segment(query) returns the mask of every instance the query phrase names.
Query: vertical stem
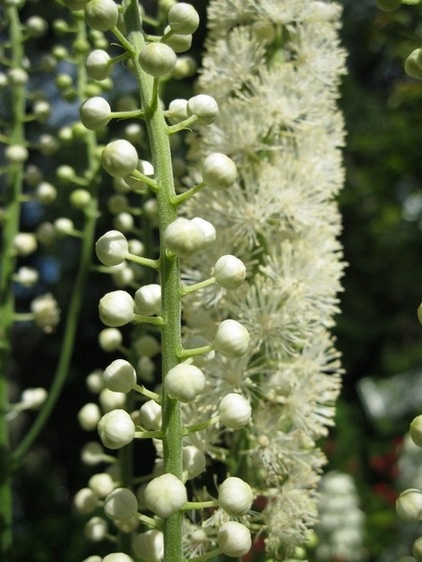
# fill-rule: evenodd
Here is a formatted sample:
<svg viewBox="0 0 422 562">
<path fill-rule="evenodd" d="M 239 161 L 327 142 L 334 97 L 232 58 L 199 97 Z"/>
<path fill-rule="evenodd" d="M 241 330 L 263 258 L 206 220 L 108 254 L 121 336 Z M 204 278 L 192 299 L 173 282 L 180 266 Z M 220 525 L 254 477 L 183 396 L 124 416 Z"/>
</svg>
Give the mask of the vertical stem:
<svg viewBox="0 0 422 562">
<path fill-rule="evenodd" d="M 180 268 L 178 258 L 166 255 L 162 235 L 167 226 L 177 218 L 177 212 L 171 201 L 175 194 L 169 138 L 167 132 L 167 128 L 154 86 L 153 78 L 144 72 L 138 63 L 138 55 L 144 46 L 144 42 L 137 0 L 124 0 L 123 9 L 127 32 L 127 38 L 135 50 L 133 63 L 136 75 L 150 143 L 153 164 L 159 189 L 157 194 L 159 215 L 160 245 L 160 272 L 162 296 L 162 316 L 164 322 L 162 328 L 162 373 L 164 378 L 167 372 L 178 363 L 177 353 L 180 347 L 181 310 L 179 293 L 180 281 Z M 182 434 L 183 428 L 179 401 L 169 398 L 163 391 L 162 415 L 164 470 L 180 478 L 182 477 Z M 164 562 L 183 562 L 182 537 L 183 513 L 179 512 L 164 520 Z"/>
<path fill-rule="evenodd" d="M 23 163 L 12 163 L 10 167 L 7 181 L 6 208 L 3 218 L 3 231 L 2 266 L 0 272 L 0 552 L 6 560 L 12 546 L 12 504 L 10 446 L 7 419 L 9 386 L 8 381 L 9 368 L 12 349 L 11 345 L 14 307 L 14 299 L 12 291 L 12 279 L 16 264 L 16 258 L 13 244 L 15 237 L 19 230 L 20 210 L 20 201 L 23 183 Z M 12 124 L 10 134 L 10 143 L 14 145 L 25 145 L 25 137 L 24 121 L 25 115 L 25 85 L 14 84 L 11 91 L 11 112 Z M 22 69 L 23 54 L 21 26 L 17 6 L 9 5 L 6 9 L 7 18 L 9 22 L 12 68 Z"/>
</svg>

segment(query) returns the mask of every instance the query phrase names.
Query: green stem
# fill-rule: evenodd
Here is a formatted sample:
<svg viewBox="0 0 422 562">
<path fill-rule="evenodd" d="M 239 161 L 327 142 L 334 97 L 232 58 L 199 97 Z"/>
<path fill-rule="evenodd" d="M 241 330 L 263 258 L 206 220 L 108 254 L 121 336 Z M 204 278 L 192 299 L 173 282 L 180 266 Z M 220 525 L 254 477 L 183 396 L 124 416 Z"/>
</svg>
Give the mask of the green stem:
<svg viewBox="0 0 422 562">
<path fill-rule="evenodd" d="M 7 418 L 9 389 L 8 378 L 12 348 L 12 332 L 14 305 L 14 299 L 12 291 L 12 282 L 16 264 L 15 254 L 13 245 L 14 239 L 19 230 L 20 208 L 23 183 L 23 164 L 11 164 L 8 179 L 6 202 L 7 212 L 4 217 L 3 228 L 3 245 L 2 266 L 0 272 L 0 339 L 4 342 L 0 349 L 0 558 L 7 560 L 11 553 L 12 543 L 12 505 L 11 482 L 11 454 Z M 10 144 L 25 145 L 25 131 L 24 127 L 25 111 L 25 87 L 21 85 L 12 85 L 11 99 L 12 103 L 11 111 L 12 123 L 9 140 Z M 22 44 L 23 40 L 17 7 L 10 4 L 6 9 L 6 14 L 9 22 L 11 43 L 11 59 L 13 68 L 22 68 L 22 63 L 24 56 Z"/>
<path fill-rule="evenodd" d="M 163 112 L 158 102 L 156 81 L 142 70 L 138 61 L 138 55 L 144 45 L 144 39 L 137 0 L 123 0 L 123 9 L 128 41 L 136 53 L 133 58 L 133 64 L 136 75 L 151 148 L 152 159 L 158 188 L 157 193 L 159 216 L 159 229 L 162 234 L 167 226 L 177 218 L 177 212 L 172 200 L 175 195 L 169 138 Z M 178 258 L 167 256 L 161 235 L 160 240 L 160 272 L 162 292 L 162 372 L 164 377 L 171 368 L 178 364 L 177 350 L 180 349 L 181 309 L 179 292 L 180 282 L 180 268 Z M 182 442 L 183 430 L 180 403 L 163 392 L 162 403 L 162 418 L 164 470 L 182 479 Z M 183 512 L 179 511 L 164 521 L 163 529 L 164 537 L 164 562 L 183 562 L 182 536 Z"/>
</svg>

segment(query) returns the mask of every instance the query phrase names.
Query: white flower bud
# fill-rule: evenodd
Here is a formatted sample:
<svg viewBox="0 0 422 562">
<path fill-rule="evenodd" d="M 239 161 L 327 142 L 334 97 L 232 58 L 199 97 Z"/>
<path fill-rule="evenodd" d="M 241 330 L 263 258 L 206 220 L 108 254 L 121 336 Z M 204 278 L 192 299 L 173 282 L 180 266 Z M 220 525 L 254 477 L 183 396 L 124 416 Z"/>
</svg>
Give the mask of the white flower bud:
<svg viewBox="0 0 422 562">
<path fill-rule="evenodd" d="M 100 556 L 96 555 L 92 555 L 84 559 L 82 562 L 102 562 L 103 558 Z"/>
<path fill-rule="evenodd" d="M 101 417 L 101 413 L 99 408 L 97 404 L 93 403 L 86 403 L 80 410 L 78 414 L 78 421 L 81 427 L 86 431 L 90 431 L 95 429 Z"/>
<path fill-rule="evenodd" d="M 25 146 L 17 145 L 9 145 L 5 150 L 4 154 L 9 163 L 14 164 L 20 164 L 26 161 L 28 157 L 28 151 Z"/>
<path fill-rule="evenodd" d="M 21 395 L 21 401 L 27 409 L 36 410 L 40 408 L 47 398 L 48 394 L 47 389 L 40 387 L 36 388 L 28 388 L 23 391 Z"/>
<path fill-rule="evenodd" d="M 160 345 L 156 338 L 149 334 L 144 334 L 135 340 L 134 345 L 135 349 L 139 356 L 153 357 L 159 353 L 161 349 Z"/>
<path fill-rule="evenodd" d="M 399 518 L 405 521 L 418 521 L 422 519 L 422 491 L 417 489 L 407 489 L 400 494 L 396 501 L 396 511 Z"/>
<path fill-rule="evenodd" d="M 217 260 L 214 270 L 214 275 L 217 283 L 224 288 L 228 290 L 235 290 L 243 283 L 246 277 L 246 268 L 243 262 L 233 255 L 224 255 Z"/>
<path fill-rule="evenodd" d="M 100 444 L 96 441 L 87 442 L 83 447 L 81 451 L 81 459 L 84 464 L 88 466 L 94 466 L 98 464 L 104 460 L 104 454 L 105 456 L 104 450 Z"/>
<path fill-rule="evenodd" d="M 105 370 L 103 376 L 106 387 L 113 392 L 127 393 L 133 388 L 136 383 L 136 372 L 132 365 L 127 361 L 123 359 L 115 359 Z"/>
<path fill-rule="evenodd" d="M 24 69 L 18 68 L 11 68 L 8 72 L 8 77 L 10 84 L 17 86 L 21 86 L 25 85 L 28 81 L 28 74 Z"/>
<path fill-rule="evenodd" d="M 187 494 L 185 486 L 177 477 L 170 473 L 166 473 L 151 480 L 146 487 L 144 491 L 144 498 L 146 506 L 157 515 L 162 518 L 166 518 L 177 512 L 187 501 Z"/>
<path fill-rule="evenodd" d="M 117 290 L 108 293 L 101 298 L 99 304 L 99 315 L 102 322 L 106 325 L 112 327 L 119 327 L 129 323 L 133 320 L 134 314 L 134 302 L 130 294 L 122 290 Z"/>
<path fill-rule="evenodd" d="M 86 487 L 79 490 L 75 495 L 73 501 L 75 507 L 79 514 L 89 514 L 95 511 L 99 505 L 98 498 L 91 489 Z"/>
<path fill-rule="evenodd" d="M 412 553 L 415 558 L 415 562 L 422 562 L 422 537 L 418 537 L 414 542 L 412 549 Z"/>
<path fill-rule="evenodd" d="M 248 400 L 241 395 L 236 393 L 228 393 L 220 402 L 218 408 L 219 417 L 222 424 L 229 428 L 234 430 L 239 429 L 245 426 L 249 423 L 251 416 L 251 406 Z"/>
<path fill-rule="evenodd" d="M 60 321 L 60 311 L 57 302 L 51 294 L 47 293 L 48 294 L 41 295 L 35 298 L 31 303 L 31 311 L 34 316 L 35 323 L 47 333 L 51 333 Z"/>
<path fill-rule="evenodd" d="M 152 529 L 135 536 L 132 542 L 132 547 L 135 554 L 146 562 L 162 562 L 164 555 L 164 537 L 162 532 L 155 529 Z"/>
<path fill-rule="evenodd" d="M 31 287 L 37 283 L 39 279 L 39 272 L 35 269 L 30 267 L 22 266 L 17 271 L 14 277 L 14 281 L 27 288 Z"/>
<path fill-rule="evenodd" d="M 51 112 L 51 106 L 49 102 L 45 100 L 37 100 L 34 104 L 33 109 L 33 113 L 36 119 L 40 122 L 45 122 L 48 118 Z"/>
<path fill-rule="evenodd" d="M 94 130 L 103 129 L 107 125 L 111 118 L 111 108 L 108 102 L 102 96 L 94 96 L 83 102 L 79 110 L 80 117 L 83 124 L 87 129 Z"/>
<path fill-rule="evenodd" d="M 101 440 L 105 447 L 112 449 L 118 449 L 130 443 L 135 438 L 135 426 L 133 420 L 125 410 L 117 409 L 105 414 L 100 420 L 98 424 L 98 430 Z"/>
<path fill-rule="evenodd" d="M 145 356 L 140 358 L 137 365 L 139 376 L 143 381 L 152 383 L 154 380 L 154 375 L 156 368 L 154 363 L 149 357 Z"/>
<path fill-rule="evenodd" d="M 113 220 L 113 224 L 116 229 L 123 232 L 131 232 L 134 227 L 134 219 L 132 215 L 128 212 L 120 212 Z"/>
<path fill-rule="evenodd" d="M 111 266 L 117 265 L 124 262 L 129 251 L 128 242 L 124 234 L 116 230 L 110 230 L 100 237 L 97 241 L 95 247 L 95 251 L 98 258 L 104 265 Z"/>
<path fill-rule="evenodd" d="M 31 37 L 38 38 L 44 35 L 48 28 L 48 24 L 45 19 L 38 16 L 32 16 L 27 19 L 25 23 L 26 29 L 28 33 Z"/>
<path fill-rule="evenodd" d="M 203 219 L 199 217 L 195 217 L 190 221 L 198 226 L 202 231 L 204 235 L 204 243 L 203 247 L 210 244 L 215 241 L 216 237 L 216 231 L 214 227 L 210 222 Z"/>
<path fill-rule="evenodd" d="M 187 109 L 187 100 L 183 99 L 175 99 L 170 102 L 167 113 L 167 116 L 171 124 L 176 124 L 188 118 Z"/>
<path fill-rule="evenodd" d="M 124 139 L 118 139 L 107 144 L 102 153 L 101 158 L 101 162 L 105 170 L 114 178 L 122 178 L 132 173 L 137 167 L 139 158 L 136 149 L 131 143 Z"/>
<path fill-rule="evenodd" d="M 417 415 L 412 421 L 410 425 L 410 431 L 409 429 L 410 436 L 415 445 L 419 447 L 422 447 L 422 415 Z"/>
<path fill-rule="evenodd" d="M 111 390 L 107 388 L 101 390 L 99 397 L 99 402 L 104 413 L 105 412 L 110 412 L 115 409 L 124 408 L 126 401 L 126 394 L 121 392 L 116 392 Z"/>
<path fill-rule="evenodd" d="M 108 77 L 110 73 L 111 67 L 111 58 L 105 50 L 101 49 L 95 49 L 89 53 L 85 61 L 85 67 L 89 77 L 96 80 L 101 81 Z"/>
<path fill-rule="evenodd" d="M 200 94 L 190 98 L 187 103 L 187 112 L 188 116 L 192 115 L 196 115 L 198 117 L 197 124 L 206 126 L 214 123 L 217 117 L 219 109 L 216 100 L 212 97 L 208 95 L 204 94 Z"/>
<path fill-rule="evenodd" d="M 112 0 L 90 0 L 85 7 L 85 17 L 88 24 L 92 29 L 100 31 L 105 31 L 109 30 L 117 24 L 119 15 L 117 4 Z"/>
<path fill-rule="evenodd" d="M 252 544 L 250 532 L 248 528 L 242 524 L 234 521 L 230 521 L 223 524 L 218 530 L 217 537 L 218 544 L 223 553 L 234 558 L 240 558 L 248 553 Z"/>
<path fill-rule="evenodd" d="M 37 187 L 35 192 L 35 196 L 37 200 L 43 204 L 49 204 L 56 200 L 57 195 L 57 191 L 55 187 L 50 183 L 43 180 Z"/>
<path fill-rule="evenodd" d="M 212 153 L 205 158 L 202 168 L 202 177 L 205 184 L 214 189 L 221 190 L 228 188 L 233 185 L 237 177 L 237 171 L 235 163 L 227 156 L 221 153 Z"/>
<path fill-rule="evenodd" d="M 177 399 L 184 403 L 190 402 L 205 389 L 205 376 L 199 368 L 191 364 L 184 362 L 170 369 L 164 378 L 164 388 L 171 398 Z"/>
<path fill-rule="evenodd" d="M 179 256 L 187 256 L 203 247 L 205 243 L 205 236 L 203 231 L 199 225 L 188 219 L 180 217 L 168 225 L 164 232 L 164 241 L 168 249 L 175 254 Z"/>
<path fill-rule="evenodd" d="M 249 343 L 249 334 L 245 327 L 235 320 L 227 319 L 219 324 L 214 341 L 214 346 L 217 351 L 226 356 L 231 357 L 240 357 L 248 351 Z"/>
<path fill-rule="evenodd" d="M 176 63 L 177 59 L 175 52 L 167 44 L 153 42 L 144 46 L 139 55 L 139 62 L 144 71 L 155 77 L 160 77 L 170 73 L 173 69 Z"/>
<path fill-rule="evenodd" d="M 227 477 L 219 487 L 218 501 L 221 508 L 227 513 L 232 516 L 237 516 L 245 515 L 251 508 L 253 500 L 253 492 L 248 483 L 237 477 Z"/>
<path fill-rule="evenodd" d="M 54 227 L 57 235 L 62 236 L 64 236 L 71 235 L 74 230 L 74 224 L 72 220 L 66 217 L 58 217 L 54 222 Z"/>
<path fill-rule="evenodd" d="M 171 7 L 168 13 L 168 22 L 171 29 L 175 34 L 188 35 L 193 34 L 198 28 L 200 21 L 198 13 L 192 5 L 184 2 L 179 2 Z"/>
<path fill-rule="evenodd" d="M 108 528 L 107 523 L 103 518 L 96 516 L 87 521 L 84 527 L 84 533 L 86 537 L 90 540 L 94 542 L 99 542 L 103 540 L 106 536 L 108 532 Z"/>
<path fill-rule="evenodd" d="M 183 470 L 187 472 L 187 479 L 193 479 L 204 471 L 206 467 L 206 459 L 204 454 L 201 450 L 194 446 L 191 445 L 183 447 Z"/>
<path fill-rule="evenodd" d="M 135 313 L 142 315 L 157 315 L 161 313 L 161 286 L 158 284 L 149 284 L 141 287 L 137 290 L 134 297 L 135 307 Z"/>
<path fill-rule="evenodd" d="M 95 473 L 88 481 L 88 486 L 98 498 L 104 498 L 110 494 L 115 487 L 114 482 L 110 474 L 106 473 Z"/>
<path fill-rule="evenodd" d="M 161 407 L 158 403 L 153 400 L 149 400 L 140 407 L 139 413 L 139 418 L 140 422 L 145 429 L 150 430 L 157 430 L 161 429 L 162 417 L 162 411 Z"/>
<path fill-rule="evenodd" d="M 112 352 L 118 349 L 122 345 L 123 337 L 120 331 L 116 328 L 106 328 L 101 331 L 98 336 L 99 344 L 102 349 L 107 352 Z"/>
<path fill-rule="evenodd" d="M 115 552 L 117 553 L 113 553 L 106 555 L 103 559 L 102 557 L 102 562 L 134 562 L 133 558 L 126 554 L 121 552 Z"/>
<path fill-rule="evenodd" d="M 104 389 L 103 370 L 97 369 L 87 375 L 86 381 L 86 385 L 88 389 L 91 393 L 98 394 Z"/>
<path fill-rule="evenodd" d="M 131 518 L 136 515 L 138 508 L 138 502 L 135 494 L 129 488 L 116 488 L 105 498 L 104 509 L 105 514 L 110 518 L 114 520 L 126 520 Z"/>
<path fill-rule="evenodd" d="M 13 245 L 15 252 L 16 250 L 17 255 L 22 257 L 27 256 L 34 252 L 37 248 L 37 242 L 36 238 L 33 234 L 20 232 L 16 234 L 13 241 Z"/>
<path fill-rule="evenodd" d="M 91 203 L 92 197 L 89 191 L 84 189 L 74 189 L 71 194 L 69 198 L 71 205 L 77 209 L 83 210 Z"/>
</svg>

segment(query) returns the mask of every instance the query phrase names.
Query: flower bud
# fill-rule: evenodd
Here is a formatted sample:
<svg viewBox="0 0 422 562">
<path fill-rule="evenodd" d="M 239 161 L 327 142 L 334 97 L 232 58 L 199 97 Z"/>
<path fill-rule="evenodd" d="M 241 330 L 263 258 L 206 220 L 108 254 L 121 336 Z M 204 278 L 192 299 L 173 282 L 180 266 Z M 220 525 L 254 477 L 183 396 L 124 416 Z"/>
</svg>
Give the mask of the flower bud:
<svg viewBox="0 0 422 562">
<path fill-rule="evenodd" d="M 175 254 L 179 256 L 188 256 L 205 245 L 205 236 L 203 231 L 199 225 L 188 219 L 180 217 L 168 225 L 164 232 L 164 241 L 168 249 Z"/>
<path fill-rule="evenodd" d="M 142 315 L 159 315 L 161 312 L 161 286 L 158 284 L 149 284 L 141 287 L 137 290 L 134 297 L 135 307 L 135 313 Z"/>
<path fill-rule="evenodd" d="M 88 514 L 94 512 L 97 508 L 99 504 L 98 498 L 91 489 L 86 487 L 79 490 L 75 495 L 73 501 L 75 507 L 79 514 Z"/>
<path fill-rule="evenodd" d="M 179 2 L 170 8 L 168 15 L 168 22 L 171 29 L 175 34 L 188 35 L 193 34 L 198 28 L 200 21 L 198 13 L 192 5 L 184 2 Z"/>
<path fill-rule="evenodd" d="M 405 61 L 405 70 L 408 75 L 413 78 L 418 79 L 422 79 L 422 56 L 421 58 L 422 49 L 419 48 L 412 51 Z"/>
<path fill-rule="evenodd" d="M 195 397 L 203 391 L 205 387 L 205 376 L 199 368 L 191 364 L 184 362 L 170 369 L 164 379 L 164 388 L 171 398 L 177 399 L 184 403 L 192 401 Z"/>
<path fill-rule="evenodd" d="M 104 454 L 105 456 L 104 450 L 100 444 L 96 441 L 87 442 L 83 447 L 81 451 L 81 459 L 84 464 L 88 466 L 94 466 L 98 464 L 104 460 Z"/>
<path fill-rule="evenodd" d="M 399 518 L 405 521 L 418 521 L 422 519 L 422 491 L 415 489 L 407 489 L 401 493 L 396 501 L 396 511 Z"/>
<path fill-rule="evenodd" d="M 103 388 L 100 392 L 99 397 L 99 402 L 103 411 L 106 412 L 110 412 L 115 409 L 124 408 L 126 401 L 126 394 L 121 392 L 116 392 L 111 390 L 107 388 Z"/>
<path fill-rule="evenodd" d="M 103 376 L 106 387 L 113 392 L 127 393 L 133 388 L 136 383 L 136 372 L 132 365 L 127 361 L 123 359 L 115 359 L 105 370 Z"/>
<path fill-rule="evenodd" d="M 177 512 L 187 501 L 187 494 L 185 486 L 177 477 L 170 473 L 166 473 L 151 480 L 146 487 L 144 491 L 144 497 L 146 506 L 157 515 L 162 518 L 166 518 Z"/>
<path fill-rule="evenodd" d="M 232 516 L 239 516 L 244 515 L 251 509 L 253 498 L 253 492 L 249 484 L 237 477 L 228 477 L 219 487 L 218 501 L 221 508 L 227 513 Z"/>
<path fill-rule="evenodd" d="M 196 115 L 198 117 L 197 124 L 206 126 L 214 123 L 218 114 L 218 106 L 216 100 L 212 97 L 208 95 L 204 94 L 200 94 L 190 98 L 187 103 L 187 112 L 188 116 L 192 115 Z"/>
<path fill-rule="evenodd" d="M 101 417 L 101 413 L 99 408 L 97 404 L 93 403 L 86 403 L 80 410 L 78 414 L 78 421 L 82 428 L 87 431 L 90 431 L 96 428 L 99 421 Z"/>
<path fill-rule="evenodd" d="M 251 406 L 248 400 L 241 395 L 236 393 L 228 393 L 220 402 L 218 408 L 220 422 L 230 429 L 236 430 L 245 426 L 249 423 L 251 416 Z"/>
<path fill-rule="evenodd" d="M 116 488 L 105 498 L 104 509 L 105 514 L 110 518 L 114 520 L 126 520 L 131 518 L 136 515 L 138 508 L 138 502 L 135 494 L 127 488 Z"/>
<path fill-rule="evenodd" d="M 240 558 L 248 553 L 252 544 L 250 532 L 248 528 L 242 524 L 234 521 L 230 521 L 223 524 L 218 530 L 217 537 L 218 544 L 223 553 L 234 558 Z"/>
<path fill-rule="evenodd" d="M 402 0 L 376 0 L 377 5 L 382 11 L 387 12 L 393 11 L 397 9 L 401 6 Z"/>
<path fill-rule="evenodd" d="M 144 46 L 139 55 L 139 62 L 144 71 L 155 77 L 160 77 L 169 74 L 173 69 L 176 63 L 177 59 L 175 52 L 167 44 L 153 42 Z"/>
<path fill-rule="evenodd" d="M 129 251 L 128 242 L 124 234 L 116 230 L 110 230 L 100 237 L 96 243 L 95 247 L 95 251 L 98 258 L 104 265 L 111 266 L 117 265 L 124 262 Z"/>
<path fill-rule="evenodd" d="M 132 542 L 132 547 L 135 554 L 146 562 L 162 562 L 164 555 L 164 537 L 162 532 L 156 529 L 152 529 L 135 536 Z"/>
<path fill-rule="evenodd" d="M 121 178 L 133 172 L 137 166 L 139 158 L 135 147 L 129 142 L 123 139 L 118 139 L 107 144 L 102 153 L 101 158 L 101 162 L 105 170 L 114 178 Z"/>
<path fill-rule="evenodd" d="M 118 349 L 122 345 L 123 337 L 120 331 L 116 328 L 107 328 L 102 330 L 99 334 L 98 338 L 101 349 L 107 352 L 112 352 Z"/>
<path fill-rule="evenodd" d="M 202 169 L 202 177 L 205 184 L 214 189 L 221 190 L 228 188 L 233 185 L 237 177 L 237 171 L 235 163 L 228 157 L 221 153 L 212 153 L 205 158 Z"/>
<path fill-rule="evenodd" d="M 157 430 L 161 429 L 162 417 L 162 411 L 161 407 L 158 403 L 153 400 L 149 400 L 140 407 L 139 413 L 139 418 L 140 422 L 145 429 L 150 430 Z"/>
<path fill-rule="evenodd" d="M 117 4 L 112 0 L 90 0 L 85 7 L 85 20 L 92 29 L 100 31 L 105 31 L 109 30 L 117 24 L 119 15 Z"/>
<path fill-rule="evenodd" d="M 99 542 L 103 540 L 106 536 L 108 532 L 108 528 L 107 523 L 103 518 L 96 516 L 87 521 L 84 527 L 84 533 L 86 537 L 90 540 L 94 542 Z"/>
<path fill-rule="evenodd" d="M 29 267 L 23 266 L 19 268 L 14 276 L 13 280 L 26 288 L 30 288 L 38 282 L 39 278 L 39 273 L 36 269 Z"/>
<path fill-rule="evenodd" d="M 183 447 L 183 470 L 187 472 L 187 479 L 193 479 L 204 471 L 206 467 L 206 459 L 204 454 L 201 450 L 194 446 L 191 445 Z"/>
<path fill-rule="evenodd" d="M 183 99 L 175 99 L 170 102 L 167 113 L 167 116 L 171 124 L 176 124 L 188 118 L 187 109 L 187 100 Z"/>
<path fill-rule="evenodd" d="M 228 319 L 220 323 L 217 329 L 217 332 L 214 341 L 214 346 L 217 351 L 226 356 L 231 357 L 241 357 L 248 351 L 249 343 L 249 333 L 240 323 L 234 320 Z"/>
<path fill-rule="evenodd" d="M 51 333 L 58 324 L 60 320 L 60 310 L 57 302 L 53 296 L 49 293 L 35 297 L 31 303 L 31 311 L 34 317 L 35 323 L 47 333 Z"/>
<path fill-rule="evenodd" d="M 204 235 L 204 243 L 203 247 L 215 241 L 216 237 L 216 231 L 214 227 L 210 222 L 203 219 L 199 217 L 194 217 L 191 222 L 200 227 Z"/>
<path fill-rule="evenodd" d="M 21 395 L 21 401 L 26 409 L 36 410 L 40 408 L 47 398 L 48 394 L 47 389 L 40 387 L 36 388 L 28 388 L 23 391 Z"/>
<path fill-rule="evenodd" d="M 422 562 L 422 537 L 418 537 L 415 541 L 413 545 L 412 552 L 416 562 Z"/>
<path fill-rule="evenodd" d="M 102 322 L 106 325 L 112 327 L 120 327 L 132 321 L 134 316 L 134 302 L 130 294 L 122 290 L 117 290 L 108 293 L 101 298 L 99 304 L 99 315 Z"/>
<path fill-rule="evenodd" d="M 171 35 L 161 40 L 172 49 L 176 53 L 182 53 L 187 51 L 191 48 L 192 42 L 192 35 L 175 34 L 171 34 Z M 170 27 L 168 25 L 164 31 L 165 34 L 170 31 Z M 177 64 L 178 60 L 177 58 L 175 67 Z"/>
<path fill-rule="evenodd" d="M 72 220 L 66 217 L 58 217 L 54 222 L 54 227 L 57 235 L 62 236 L 66 236 L 71 235 L 74 230 L 74 224 Z"/>
<path fill-rule="evenodd" d="M 110 474 L 104 472 L 102 473 L 96 473 L 89 479 L 88 484 L 89 487 L 98 498 L 105 498 L 114 488 L 114 483 L 112 478 Z"/>
<path fill-rule="evenodd" d="M 21 232 L 16 234 L 13 241 L 13 247 L 19 257 L 27 256 L 34 252 L 37 248 L 37 242 L 36 238 L 33 234 Z"/>
<path fill-rule="evenodd" d="M 81 106 L 79 110 L 80 117 L 83 124 L 87 129 L 94 130 L 103 129 L 107 125 L 111 118 L 111 108 L 108 102 L 102 96 L 95 96 L 86 100 Z"/>
<path fill-rule="evenodd" d="M 117 409 L 105 414 L 100 420 L 98 424 L 98 432 L 105 447 L 112 449 L 118 449 L 131 442 L 135 436 L 135 426 L 133 420 L 125 410 Z"/>
<path fill-rule="evenodd" d="M 89 77 L 96 80 L 101 81 L 105 79 L 109 76 L 111 68 L 111 58 L 105 50 L 101 49 L 95 49 L 89 53 L 85 61 L 85 67 Z"/>
<path fill-rule="evenodd" d="M 411 423 L 409 433 L 410 431 L 410 436 L 415 445 L 419 447 L 422 447 L 422 415 L 419 415 L 414 418 Z"/>
<path fill-rule="evenodd" d="M 37 200 L 44 204 L 49 204 L 56 200 L 57 195 L 57 191 L 55 187 L 50 183 L 43 180 L 37 187 L 35 192 L 35 196 Z"/>
<path fill-rule="evenodd" d="M 102 562 L 134 562 L 133 558 L 126 554 L 122 552 L 118 552 L 114 553 L 111 553 L 102 558 Z"/>
<path fill-rule="evenodd" d="M 246 268 L 243 262 L 236 257 L 231 255 L 224 255 L 217 260 L 214 270 L 214 275 L 217 283 L 224 288 L 228 290 L 235 290 L 243 283 L 246 277 Z"/>
</svg>

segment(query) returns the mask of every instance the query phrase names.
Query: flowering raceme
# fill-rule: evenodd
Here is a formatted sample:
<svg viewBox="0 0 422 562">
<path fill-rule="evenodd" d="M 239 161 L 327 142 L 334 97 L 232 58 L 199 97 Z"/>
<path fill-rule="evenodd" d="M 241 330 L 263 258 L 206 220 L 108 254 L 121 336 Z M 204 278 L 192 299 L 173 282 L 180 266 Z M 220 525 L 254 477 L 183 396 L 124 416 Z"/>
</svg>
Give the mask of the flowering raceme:
<svg viewBox="0 0 422 562">
<path fill-rule="evenodd" d="M 239 469 L 266 505 L 258 519 L 266 530 L 266 549 L 279 560 L 292 556 L 296 547 L 304 543 L 309 529 L 316 521 L 316 487 L 326 458 L 314 442 L 325 435 L 333 422 L 335 400 L 339 392 L 341 368 L 330 331 L 337 308 L 337 299 L 343 267 L 339 236 L 341 225 L 335 198 L 343 183 L 341 148 L 344 142 L 343 119 L 336 105 L 340 77 L 345 71 L 345 54 L 338 41 L 340 8 L 334 1 L 286 0 L 277 3 L 266 0 L 212 0 L 209 5 L 209 31 L 199 88 L 216 99 L 220 110 L 216 124 L 192 134 L 190 156 L 193 163 L 189 179 L 194 184 L 201 176 L 200 162 L 211 153 L 226 153 L 237 165 L 235 185 L 228 190 L 204 189 L 186 203 L 187 217 L 194 217 L 207 208 L 207 217 L 217 229 L 216 244 L 205 252 L 191 256 L 184 276 L 195 277 L 198 270 L 211 270 L 221 253 L 238 256 L 247 266 L 247 281 L 236 291 L 209 288 L 185 297 L 186 338 L 213 337 L 216 325 L 226 318 L 237 318 L 250 334 L 248 350 L 241 359 L 225 357 L 201 366 L 208 384 L 191 411 L 192 423 L 218 399 L 231 391 L 248 398 L 253 404 L 252 418 L 240 438 L 233 434 L 231 446 L 240 453 Z M 216 433 L 209 432 L 204 438 L 203 447 L 215 445 Z"/>
</svg>

